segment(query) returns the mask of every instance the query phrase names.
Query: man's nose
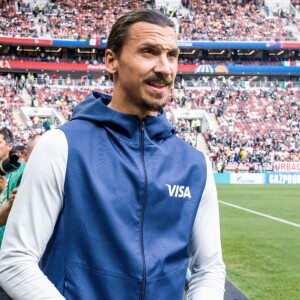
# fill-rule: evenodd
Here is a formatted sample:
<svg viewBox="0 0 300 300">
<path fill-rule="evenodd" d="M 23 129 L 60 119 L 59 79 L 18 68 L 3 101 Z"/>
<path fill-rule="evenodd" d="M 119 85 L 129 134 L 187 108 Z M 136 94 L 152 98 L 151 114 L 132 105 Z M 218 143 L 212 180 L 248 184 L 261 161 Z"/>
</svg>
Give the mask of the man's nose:
<svg viewBox="0 0 300 300">
<path fill-rule="evenodd" d="M 165 76 L 167 76 L 171 75 L 172 71 L 172 66 L 167 56 L 168 55 L 160 55 L 157 60 L 156 63 L 156 65 L 153 72 L 160 73 Z"/>
</svg>

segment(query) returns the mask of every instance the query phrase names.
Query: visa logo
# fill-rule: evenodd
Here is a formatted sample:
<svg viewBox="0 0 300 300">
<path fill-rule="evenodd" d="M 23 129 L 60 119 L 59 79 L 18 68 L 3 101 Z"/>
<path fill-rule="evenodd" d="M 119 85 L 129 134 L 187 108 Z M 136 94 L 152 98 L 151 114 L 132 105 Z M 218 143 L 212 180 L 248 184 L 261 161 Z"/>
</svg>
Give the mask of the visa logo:
<svg viewBox="0 0 300 300">
<path fill-rule="evenodd" d="M 190 188 L 188 186 L 184 186 L 176 185 L 164 184 L 168 187 L 169 195 L 170 197 L 187 198 L 191 198 Z"/>
</svg>

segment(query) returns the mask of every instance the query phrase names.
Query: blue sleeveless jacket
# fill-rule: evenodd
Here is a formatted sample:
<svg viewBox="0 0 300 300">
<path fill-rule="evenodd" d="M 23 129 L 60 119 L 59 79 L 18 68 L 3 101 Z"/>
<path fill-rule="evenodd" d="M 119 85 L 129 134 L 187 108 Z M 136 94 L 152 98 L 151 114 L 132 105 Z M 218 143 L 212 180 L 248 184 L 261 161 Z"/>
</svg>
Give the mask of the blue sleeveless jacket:
<svg viewBox="0 0 300 300">
<path fill-rule="evenodd" d="M 157 117 L 148 116 L 143 122 L 137 116 L 124 114 L 110 109 L 106 106 L 110 100 L 109 96 L 93 92 L 80 104 L 75 107 L 71 120 L 60 128 L 65 134 L 68 144 L 68 157 L 65 181 L 65 191 L 64 204 L 51 239 L 41 260 L 40 267 L 66 299 L 111 300 L 155 300 L 159 299 L 182 300 L 188 260 L 188 247 L 195 218 L 206 181 L 206 162 L 203 154 L 177 137 L 162 111 Z"/>
</svg>

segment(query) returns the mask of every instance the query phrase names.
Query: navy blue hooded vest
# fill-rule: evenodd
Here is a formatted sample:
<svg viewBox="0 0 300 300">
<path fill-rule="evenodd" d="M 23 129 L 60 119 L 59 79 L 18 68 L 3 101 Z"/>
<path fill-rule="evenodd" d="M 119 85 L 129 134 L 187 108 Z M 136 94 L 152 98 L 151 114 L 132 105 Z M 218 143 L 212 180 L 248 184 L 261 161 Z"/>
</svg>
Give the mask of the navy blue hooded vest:
<svg viewBox="0 0 300 300">
<path fill-rule="evenodd" d="M 157 117 L 148 117 L 142 122 L 137 116 L 122 114 L 107 107 L 111 97 L 93 91 L 81 104 L 75 107 L 71 120 L 60 128 L 65 134 L 68 144 L 68 157 L 65 184 L 65 193 L 64 204 L 55 228 L 39 266 L 66 299 L 111 300 L 155 300 L 159 299 L 176 300 L 182 299 L 188 260 L 188 247 L 195 218 L 206 181 L 206 162 L 203 154 L 177 137 L 162 111 Z"/>
</svg>

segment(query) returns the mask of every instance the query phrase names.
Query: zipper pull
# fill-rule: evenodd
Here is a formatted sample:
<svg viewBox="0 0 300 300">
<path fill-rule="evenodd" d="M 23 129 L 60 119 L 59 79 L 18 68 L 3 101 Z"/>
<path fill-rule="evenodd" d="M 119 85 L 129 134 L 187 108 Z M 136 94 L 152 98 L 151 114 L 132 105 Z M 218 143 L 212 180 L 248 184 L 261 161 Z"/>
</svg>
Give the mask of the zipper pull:
<svg viewBox="0 0 300 300">
<path fill-rule="evenodd" d="M 145 129 L 145 122 L 143 121 L 141 121 L 141 129 L 143 133 Z"/>
</svg>

